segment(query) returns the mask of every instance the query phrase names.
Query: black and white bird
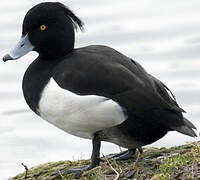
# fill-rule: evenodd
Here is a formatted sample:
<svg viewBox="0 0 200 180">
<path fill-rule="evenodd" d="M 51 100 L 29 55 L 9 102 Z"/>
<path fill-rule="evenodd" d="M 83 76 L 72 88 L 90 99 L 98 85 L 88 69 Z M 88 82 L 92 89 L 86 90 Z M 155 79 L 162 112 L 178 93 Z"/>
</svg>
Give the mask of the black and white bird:
<svg viewBox="0 0 200 180">
<path fill-rule="evenodd" d="M 189 136 L 195 137 L 195 126 L 182 115 L 184 111 L 177 103 L 170 90 L 159 80 L 147 73 L 142 66 L 132 59 L 109 47 L 98 45 L 93 45 L 76 49 L 74 48 L 75 34 L 75 29 L 83 29 L 83 22 L 68 8 L 62 4 L 57 2 L 45 2 L 35 6 L 28 11 L 24 18 L 22 36 L 18 44 L 7 54 L 3 57 L 3 61 L 18 59 L 32 50 L 38 52 L 39 55 L 28 68 L 25 73 L 23 80 L 23 91 L 25 99 L 30 108 L 43 119 L 66 132 L 73 135 L 83 138 L 92 139 L 93 147 L 91 162 L 89 166 L 64 171 L 64 173 L 74 173 L 79 177 L 82 172 L 93 168 L 100 164 L 100 147 L 101 141 L 107 141 L 128 149 L 129 150 L 112 156 L 118 159 L 128 159 L 133 155 L 136 149 L 141 149 L 142 146 L 152 143 L 163 137 L 169 131 L 177 131 Z"/>
</svg>

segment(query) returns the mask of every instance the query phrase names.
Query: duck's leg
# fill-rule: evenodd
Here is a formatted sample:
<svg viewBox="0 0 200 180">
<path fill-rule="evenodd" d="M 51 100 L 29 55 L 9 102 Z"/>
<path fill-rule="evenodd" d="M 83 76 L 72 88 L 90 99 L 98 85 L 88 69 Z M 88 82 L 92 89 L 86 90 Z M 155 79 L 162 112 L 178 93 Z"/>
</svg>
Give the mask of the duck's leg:
<svg viewBox="0 0 200 180">
<path fill-rule="evenodd" d="M 57 172 L 52 175 L 60 176 L 60 174 L 64 175 L 69 174 L 74 174 L 75 176 L 75 178 L 80 178 L 83 172 L 86 171 L 90 170 L 99 165 L 100 161 L 100 151 L 101 141 L 99 136 L 97 132 L 95 135 L 94 133 L 94 136 L 92 140 L 93 147 L 91 159 L 91 163 L 89 165 L 80 167 L 78 168 L 73 169 L 63 170 L 58 173 Z"/>
<path fill-rule="evenodd" d="M 135 154 L 136 150 L 137 149 L 128 149 L 128 150 L 115 154 L 111 154 L 106 156 L 107 159 L 124 160 L 128 160 L 129 159 Z M 141 147 L 138 147 L 140 148 L 137 148 L 141 154 L 143 151 Z"/>
</svg>

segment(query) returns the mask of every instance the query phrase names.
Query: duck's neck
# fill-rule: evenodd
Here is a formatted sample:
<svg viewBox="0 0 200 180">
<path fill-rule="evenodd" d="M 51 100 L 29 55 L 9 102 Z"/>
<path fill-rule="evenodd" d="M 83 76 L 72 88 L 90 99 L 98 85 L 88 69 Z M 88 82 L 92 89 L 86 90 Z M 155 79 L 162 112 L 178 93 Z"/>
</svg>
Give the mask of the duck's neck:
<svg viewBox="0 0 200 180">
<path fill-rule="evenodd" d="M 47 61 L 55 61 L 65 56 L 71 52 L 74 48 L 74 45 L 70 45 L 72 46 L 69 46 L 65 48 L 63 48 L 62 52 L 61 50 L 56 53 L 55 52 L 56 51 L 51 52 L 53 51 L 49 51 L 48 53 L 39 53 L 39 58 L 44 60 Z"/>
<path fill-rule="evenodd" d="M 38 110 L 38 105 L 41 95 L 42 92 L 45 86 L 48 82 L 50 78 L 52 75 L 53 67 L 55 67 L 58 61 L 52 61 L 50 64 L 48 61 L 44 61 L 38 58 L 32 63 L 26 71 L 24 75 L 23 82 L 23 91 L 25 99 L 30 108 L 36 113 L 38 114 L 37 108 Z"/>
</svg>

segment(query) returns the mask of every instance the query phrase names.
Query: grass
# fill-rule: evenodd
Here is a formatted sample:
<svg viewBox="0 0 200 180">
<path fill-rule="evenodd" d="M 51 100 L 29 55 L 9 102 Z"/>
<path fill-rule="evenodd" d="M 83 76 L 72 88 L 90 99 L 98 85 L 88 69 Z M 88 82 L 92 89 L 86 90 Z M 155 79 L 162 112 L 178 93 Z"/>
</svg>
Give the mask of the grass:
<svg viewBox="0 0 200 180">
<path fill-rule="evenodd" d="M 165 162 L 159 166 L 158 171 L 158 172 L 160 175 L 160 179 L 163 180 L 167 180 L 171 178 L 174 174 L 176 169 L 177 169 L 181 166 L 187 166 L 189 164 L 193 163 L 195 161 L 194 157 L 191 156 L 178 154 L 177 156 L 171 155 L 170 156 L 166 158 Z"/>
<path fill-rule="evenodd" d="M 145 148 L 142 155 L 136 154 L 132 159 L 125 161 L 118 161 L 112 160 L 102 163 L 94 169 L 86 172 L 82 175 L 81 180 L 110 180 L 119 179 L 152 180 L 171 180 L 175 179 L 186 180 L 200 179 L 200 142 L 196 142 L 180 146 L 169 148 L 171 149 L 161 148 Z M 73 175 L 62 176 L 58 177 L 52 176 L 51 174 L 56 171 L 81 166 L 89 163 L 89 160 L 80 160 L 75 162 L 71 161 L 63 161 L 46 163 L 29 169 L 27 175 L 27 180 L 68 180 L 75 179 Z M 25 172 L 9 179 L 12 180 L 24 180 Z"/>
</svg>

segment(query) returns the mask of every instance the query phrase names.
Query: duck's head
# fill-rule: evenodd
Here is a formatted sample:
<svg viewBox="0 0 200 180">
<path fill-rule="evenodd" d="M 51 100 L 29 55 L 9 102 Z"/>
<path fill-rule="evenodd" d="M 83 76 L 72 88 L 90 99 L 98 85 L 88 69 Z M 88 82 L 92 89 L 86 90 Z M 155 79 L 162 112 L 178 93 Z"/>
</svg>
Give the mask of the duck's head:
<svg viewBox="0 0 200 180">
<path fill-rule="evenodd" d="M 29 10 L 25 16 L 23 23 L 22 32 L 22 36 L 20 40 L 16 46 L 7 54 L 3 58 L 4 61 L 17 59 L 21 57 L 29 52 L 33 50 L 38 52 L 40 57 L 47 60 L 56 59 L 61 57 L 65 55 L 69 52 L 74 48 L 74 33 L 75 29 L 79 28 L 82 30 L 83 26 L 82 22 L 74 13 L 61 3 L 55 2 L 48 2 L 44 3 L 40 3 Z"/>
</svg>

